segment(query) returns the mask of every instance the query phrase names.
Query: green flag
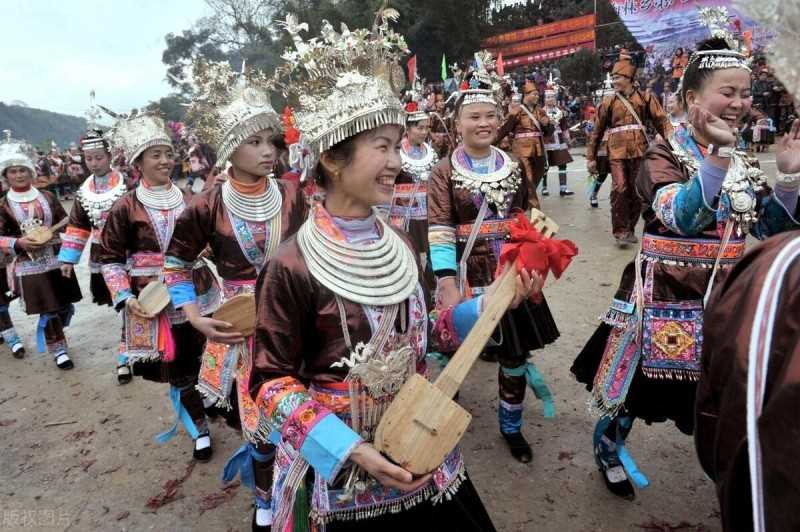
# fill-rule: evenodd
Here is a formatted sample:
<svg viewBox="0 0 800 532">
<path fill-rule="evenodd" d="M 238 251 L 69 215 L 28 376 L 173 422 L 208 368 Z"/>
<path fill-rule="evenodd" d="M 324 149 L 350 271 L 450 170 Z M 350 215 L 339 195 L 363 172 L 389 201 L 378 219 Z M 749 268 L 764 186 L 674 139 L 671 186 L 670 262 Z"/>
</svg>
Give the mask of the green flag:
<svg viewBox="0 0 800 532">
<path fill-rule="evenodd" d="M 441 70 L 441 75 L 442 81 L 444 81 L 448 78 L 447 71 L 447 66 L 445 54 L 444 53 L 442 57 Z"/>
</svg>

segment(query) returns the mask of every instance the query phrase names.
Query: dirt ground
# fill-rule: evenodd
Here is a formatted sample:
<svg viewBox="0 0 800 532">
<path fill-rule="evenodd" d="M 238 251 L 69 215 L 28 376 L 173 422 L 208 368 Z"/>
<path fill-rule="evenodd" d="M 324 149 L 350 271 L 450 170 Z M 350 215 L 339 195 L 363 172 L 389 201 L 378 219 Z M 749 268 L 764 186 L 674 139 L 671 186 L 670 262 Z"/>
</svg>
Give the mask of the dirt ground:
<svg viewBox="0 0 800 532">
<path fill-rule="evenodd" d="M 67 332 L 75 370 L 60 372 L 48 355 L 35 353 L 35 318 L 24 315 L 17 304 L 12 304 L 12 317 L 29 353 L 23 361 L 13 359 L 7 347 L 0 347 L 0 530 L 119 531 L 249 531 L 252 495 L 238 484 L 225 488 L 219 479 L 224 462 L 240 444 L 240 436 L 220 423 L 211 423 L 215 452 L 210 464 L 192 464 L 191 442 L 185 432 L 161 447 L 152 437 L 173 423 L 165 386 L 138 380 L 118 387 L 114 372 L 120 321 L 112 310 L 91 305 L 86 264 L 77 269 L 85 295 Z M 543 420 L 540 403 L 529 392 L 526 402 L 524 432 L 534 447 L 534 460 L 522 465 L 510 456 L 497 430 L 497 365 L 478 361 L 462 391 L 459 400 L 475 417 L 462 443 L 468 470 L 499 532 L 558 531 L 719 531 L 718 508 L 712 484 L 697 465 L 692 439 L 679 433 L 671 423 L 655 426 L 635 425 L 628 447 L 652 485 L 638 492 L 635 502 L 622 501 L 608 494 L 591 456 L 591 436 L 594 420 L 588 409 L 588 393 L 568 373 L 572 360 L 596 327 L 597 319 L 607 307 L 622 270 L 635 251 L 616 249 L 610 236 L 609 181 L 602 190 L 600 209 L 590 210 L 584 191 L 583 157 L 570 166 L 569 183 L 577 194 L 570 198 L 558 198 L 555 173 L 550 174 L 551 197 L 544 199 L 543 208 L 561 224 L 561 236 L 576 241 L 581 253 L 562 280 L 544 290 L 563 335 L 558 341 L 534 357 L 555 395 L 556 419 Z M 774 173 L 773 154 L 764 154 L 766 170 Z"/>
</svg>

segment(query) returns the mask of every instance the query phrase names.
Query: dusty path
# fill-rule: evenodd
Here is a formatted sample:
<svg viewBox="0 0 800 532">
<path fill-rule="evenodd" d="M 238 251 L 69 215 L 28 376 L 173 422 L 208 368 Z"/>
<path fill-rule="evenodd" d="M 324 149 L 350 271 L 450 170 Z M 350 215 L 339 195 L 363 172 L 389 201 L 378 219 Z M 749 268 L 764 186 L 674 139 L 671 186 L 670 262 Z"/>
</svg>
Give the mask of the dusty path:
<svg viewBox="0 0 800 532">
<path fill-rule="evenodd" d="M 35 319 L 24 315 L 14 303 L 11 314 L 22 336 L 27 339 L 28 357 L 21 361 L 13 359 L 7 347 L 0 347 L 0 530 L 66 530 L 247 531 L 251 520 L 250 493 L 236 486 L 223 490 L 218 478 L 225 460 L 240 444 L 239 436 L 222 425 L 212 425 L 215 453 L 211 463 L 192 466 L 189 440 L 185 433 L 161 447 L 151 437 L 173 423 L 165 386 L 139 380 L 118 387 L 114 374 L 120 320 L 112 310 L 96 308 L 84 299 L 67 333 L 76 370 L 61 373 L 47 355 L 35 353 Z M 534 462 L 524 465 L 513 461 L 498 434 L 496 416 L 496 365 L 478 362 L 461 394 L 461 403 L 476 416 L 462 444 L 469 471 L 499 531 L 713 531 L 719 529 L 714 489 L 697 465 L 691 439 L 680 434 L 671 424 L 635 426 L 629 441 L 630 450 L 653 484 L 632 502 L 621 501 L 607 494 L 591 457 L 590 443 L 593 420 L 587 409 L 587 392 L 573 380 L 567 368 L 595 327 L 617 284 L 620 272 L 634 252 L 615 249 L 611 242 L 608 203 L 609 182 L 602 191 L 600 209 L 591 210 L 583 193 L 582 157 L 570 166 L 570 184 L 578 194 L 565 200 L 557 197 L 556 176 L 550 175 L 552 197 L 545 199 L 543 208 L 561 224 L 563 237 L 575 240 L 582 252 L 563 280 L 545 291 L 563 335 L 559 341 L 535 357 L 555 394 L 557 418 L 545 421 L 532 394 L 526 399 L 525 432 L 534 447 Z M 78 268 L 85 296 L 89 295 L 85 265 Z M 774 164 L 766 163 L 767 171 L 774 172 Z"/>
</svg>

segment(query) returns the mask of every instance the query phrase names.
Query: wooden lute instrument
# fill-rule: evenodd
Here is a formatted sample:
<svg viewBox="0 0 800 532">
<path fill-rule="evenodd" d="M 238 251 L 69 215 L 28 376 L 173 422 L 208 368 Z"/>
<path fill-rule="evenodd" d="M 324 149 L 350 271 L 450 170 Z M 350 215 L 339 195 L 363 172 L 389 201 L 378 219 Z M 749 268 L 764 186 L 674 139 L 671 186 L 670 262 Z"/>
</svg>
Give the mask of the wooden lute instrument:
<svg viewBox="0 0 800 532">
<path fill-rule="evenodd" d="M 375 434 L 374 446 L 403 468 L 416 475 L 427 474 L 438 467 L 461 439 L 471 420 L 471 414 L 451 399 L 462 384 L 501 318 L 507 311 L 514 297 L 517 269 L 512 265 L 504 271 L 494 294 L 460 347 L 434 383 L 417 374 L 412 375 L 405 383 L 384 414 Z M 531 225 L 546 237 L 552 237 L 558 230 L 557 224 L 540 211 L 532 208 Z"/>
<path fill-rule="evenodd" d="M 69 222 L 69 218 L 65 217 L 59 222 L 51 227 L 38 226 L 25 233 L 25 237 L 33 243 L 39 245 L 44 245 L 55 237 L 55 234 Z"/>
</svg>

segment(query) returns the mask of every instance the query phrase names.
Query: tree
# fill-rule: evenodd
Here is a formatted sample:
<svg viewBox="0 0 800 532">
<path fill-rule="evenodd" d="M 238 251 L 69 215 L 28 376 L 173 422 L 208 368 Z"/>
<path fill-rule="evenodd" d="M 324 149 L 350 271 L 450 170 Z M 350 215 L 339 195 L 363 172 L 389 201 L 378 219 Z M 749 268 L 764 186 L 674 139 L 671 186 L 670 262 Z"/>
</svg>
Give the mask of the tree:
<svg viewBox="0 0 800 532">
<path fill-rule="evenodd" d="M 161 115 L 165 120 L 179 122 L 183 122 L 185 117 L 189 100 L 178 94 L 172 94 L 150 103 L 149 108 L 158 110 Z"/>
<path fill-rule="evenodd" d="M 583 85 L 587 82 L 594 83 L 599 79 L 602 74 L 601 65 L 601 59 L 598 53 L 586 49 L 582 49 L 577 52 L 560 60 L 557 65 L 561 73 L 561 79 Z"/>
</svg>

